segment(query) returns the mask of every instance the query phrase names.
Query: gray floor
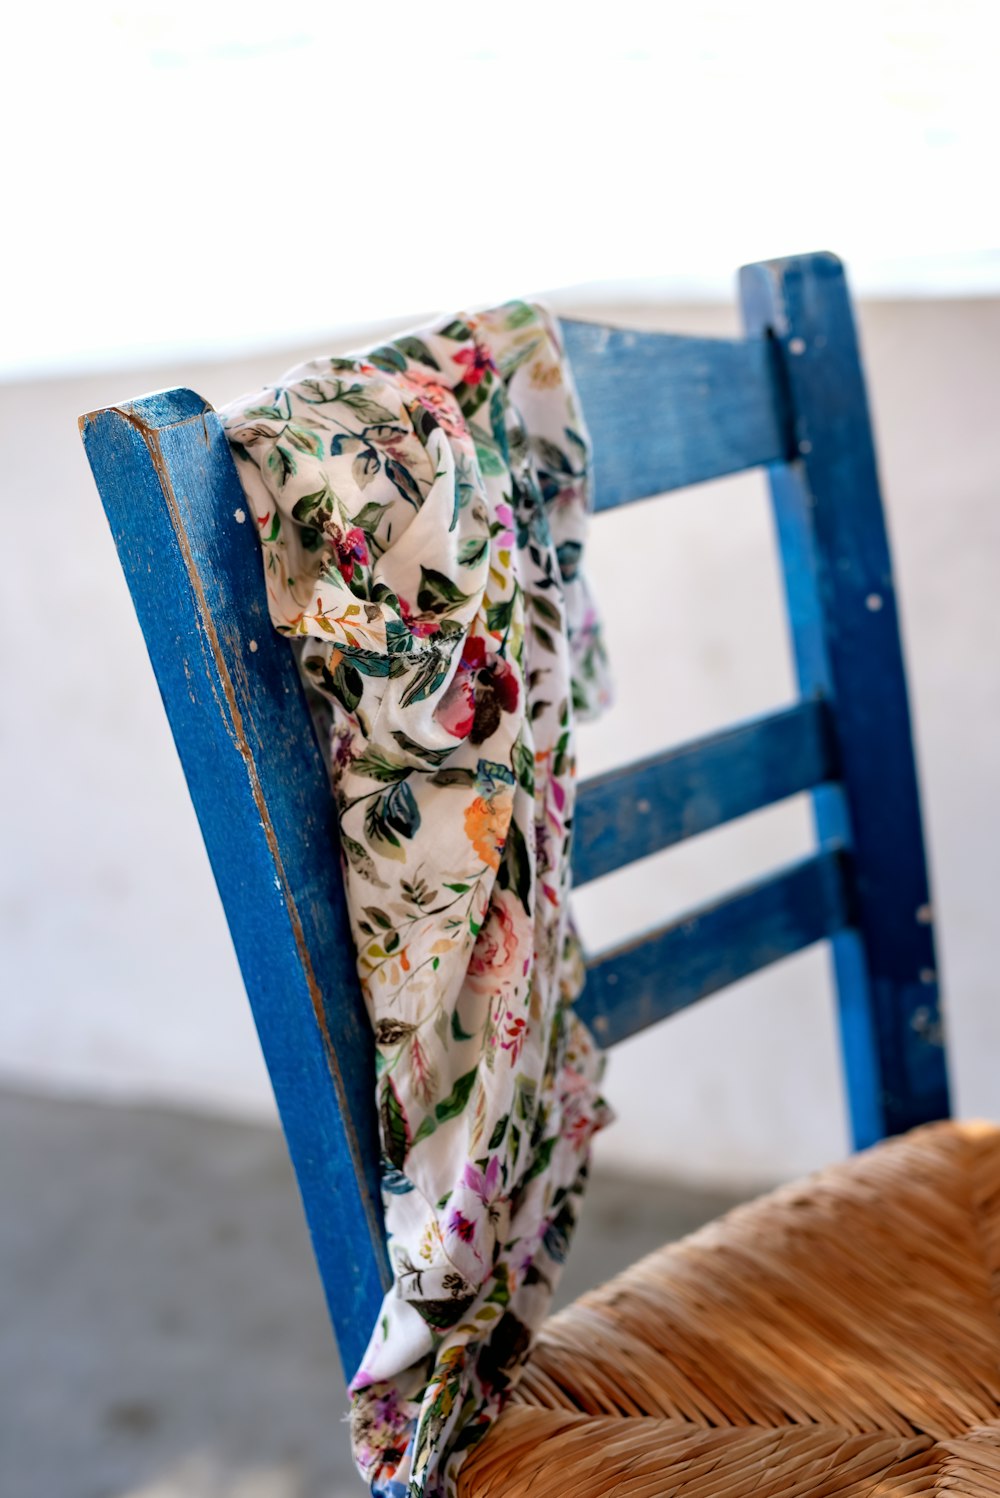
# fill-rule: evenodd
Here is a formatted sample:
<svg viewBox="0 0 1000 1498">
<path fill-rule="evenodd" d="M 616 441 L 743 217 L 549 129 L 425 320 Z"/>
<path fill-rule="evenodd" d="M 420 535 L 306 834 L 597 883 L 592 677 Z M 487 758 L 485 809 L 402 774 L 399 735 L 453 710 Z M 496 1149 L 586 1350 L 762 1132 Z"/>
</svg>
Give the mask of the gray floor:
<svg viewBox="0 0 1000 1498">
<path fill-rule="evenodd" d="M 4 1498 L 348 1498 L 364 1491 L 352 1467 L 343 1419 L 344 1387 L 284 1145 L 275 1129 L 149 1110 L 0 1095 L 0 1495 Z M 731 1198 L 678 1186 L 639 1193 L 627 1179 L 596 1178 L 559 1299 L 565 1301 L 667 1239 L 679 1236 L 732 1204 Z"/>
</svg>

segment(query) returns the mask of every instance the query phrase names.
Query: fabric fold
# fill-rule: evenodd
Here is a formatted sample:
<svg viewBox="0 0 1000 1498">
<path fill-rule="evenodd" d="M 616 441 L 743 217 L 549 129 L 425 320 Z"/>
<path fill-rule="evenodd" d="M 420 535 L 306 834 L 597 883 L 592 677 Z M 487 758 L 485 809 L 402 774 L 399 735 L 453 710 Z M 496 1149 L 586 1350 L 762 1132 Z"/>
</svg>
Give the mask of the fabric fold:
<svg viewBox="0 0 1000 1498">
<path fill-rule="evenodd" d="M 590 497 L 590 447 L 555 322 L 543 307 L 512 302 L 493 311 L 452 318 L 359 356 L 312 361 L 290 372 L 277 386 L 233 403 L 222 412 L 243 485 L 260 527 L 271 618 L 293 640 L 325 740 L 339 815 L 347 897 L 362 987 L 375 1033 L 383 1197 L 394 1281 L 351 1389 L 354 1455 L 373 1492 L 394 1497 L 452 1492 L 460 1460 L 502 1406 L 549 1305 L 576 1219 L 592 1135 L 608 1118 L 598 1087 L 602 1060 L 571 1004 L 582 985 L 583 963 L 568 911 L 577 718 L 604 705 L 608 678 L 597 618 L 580 569 Z"/>
</svg>

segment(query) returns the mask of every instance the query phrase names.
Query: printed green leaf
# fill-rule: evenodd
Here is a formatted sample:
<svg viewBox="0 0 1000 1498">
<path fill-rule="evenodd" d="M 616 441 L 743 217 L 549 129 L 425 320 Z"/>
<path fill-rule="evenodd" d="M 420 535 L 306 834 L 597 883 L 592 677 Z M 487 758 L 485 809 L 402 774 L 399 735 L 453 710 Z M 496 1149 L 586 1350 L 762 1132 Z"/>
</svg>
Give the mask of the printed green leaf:
<svg viewBox="0 0 1000 1498">
<path fill-rule="evenodd" d="M 379 879 L 374 861 L 366 848 L 341 830 L 340 843 L 350 865 L 362 877 L 378 888 L 388 888 L 385 882 Z"/>
<path fill-rule="evenodd" d="M 386 462 L 386 474 L 403 497 L 417 509 L 422 503 L 422 494 L 414 478 L 407 467 L 394 459 L 390 458 Z"/>
<path fill-rule="evenodd" d="M 586 457 L 587 447 L 583 439 L 576 431 L 569 427 L 564 427 L 564 434 L 567 439 L 578 451 L 582 460 Z"/>
<path fill-rule="evenodd" d="M 500 632 L 505 630 L 509 627 L 513 612 L 515 596 L 513 593 L 511 597 L 499 603 L 491 605 L 487 611 L 487 628 L 493 632 Z"/>
<path fill-rule="evenodd" d="M 382 345 L 370 352 L 367 356 L 367 361 L 388 372 L 400 372 L 405 371 L 406 361 L 399 349 L 390 344 Z"/>
<path fill-rule="evenodd" d="M 548 439 L 543 437 L 534 437 L 531 444 L 544 467 L 550 472 L 571 475 L 573 471 L 562 450 Z"/>
<path fill-rule="evenodd" d="M 421 816 L 410 786 L 404 781 L 400 781 L 380 799 L 382 804 L 382 813 L 386 825 L 394 831 L 407 838 L 412 837 L 420 827 Z"/>
<path fill-rule="evenodd" d="M 476 779 L 476 772 L 470 768 L 460 767 L 450 767 L 439 770 L 431 779 L 431 783 L 438 786 L 470 786 L 474 784 Z"/>
<path fill-rule="evenodd" d="M 408 358 L 435 369 L 441 368 L 425 343 L 413 335 L 406 335 L 395 340 L 395 346 Z"/>
<path fill-rule="evenodd" d="M 536 1094 L 536 1083 L 532 1080 L 522 1075 L 516 1079 L 515 1088 L 516 1111 L 519 1117 L 525 1122 L 529 1122 L 533 1114 Z"/>
<path fill-rule="evenodd" d="M 479 563 L 487 553 L 488 547 L 488 537 L 470 537 L 461 543 L 458 553 L 458 559 L 461 565 L 473 566 Z"/>
<path fill-rule="evenodd" d="M 266 462 L 269 469 L 274 475 L 277 480 L 279 487 L 283 487 L 288 477 L 294 475 L 297 471 L 294 456 L 284 447 L 277 445 L 268 453 Z"/>
<path fill-rule="evenodd" d="M 452 1038 L 457 1041 L 462 1041 L 469 1040 L 474 1038 L 474 1034 L 463 1029 L 457 1007 L 452 1010 L 450 1026 Z"/>
<path fill-rule="evenodd" d="M 392 730 L 392 736 L 403 750 L 422 759 L 429 765 L 435 766 L 439 765 L 450 755 L 454 753 L 453 745 L 437 749 L 429 748 L 418 743 L 402 730 Z"/>
<path fill-rule="evenodd" d="M 533 754 L 520 737 L 515 743 L 513 750 L 513 766 L 519 785 L 531 795 L 534 791 L 535 779 Z"/>
<path fill-rule="evenodd" d="M 366 503 L 353 518 L 352 524 L 371 535 L 376 532 L 385 513 L 385 507 L 376 501 Z"/>
<path fill-rule="evenodd" d="M 465 593 L 444 573 L 422 566 L 417 595 L 417 606 L 422 611 L 437 611 L 449 606 L 460 606 L 468 602 L 471 595 Z"/>
<path fill-rule="evenodd" d="M 384 1076 L 380 1106 L 380 1120 L 383 1150 L 386 1157 L 396 1169 L 401 1170 L 405 1162 L 411 1139 L 407 1117 L 390 1076 Z"/>
<path fill-rule="evenodd" d="M 506 1132 L 509 1120 L 509 1113 L 505 1113 L 497 1122 L 491 1135 L 489 1142 L 488 1149 L 492 1151 L 498 1149 L 502 1143 Z"/>
<path fill-rule="evenodd" d="M 518 328 L 535 320 L 536 314 L 529 303 L 518 301 L 512 305 L 507 317 L 507 326 L 512 329 Z"/>
<path fill-rule="evenodd" d="M 465 1108 L 477 1077 L 477 1069 L 475 1067 L 458 1079 L 449 1096 L 437 1104 L 435 1110 L 435 1117 L 439 1124 L 461 1113 Z"/>
<path fill-rule="evenodd" d="M 390 409 L 369 397 L 359 386 L 342 393 L 339 400 L 348 407 L 367 424 L 393 423 L 396 415 Z"/>
<path fill-rule="evenodd" d="M 528 594 L 529 602 L 534 611 L 547 623 L 555 629 L 560 630 L 562 626 L 562 620 L 558 609 L 543 594 L 537 593 Z"/>
<path fill-rule="evenodd" d="M 288 422 L 285 428 L 284 435 L 290 444 L 300 451 L 318 457 L 323 456 L 323 443 L 321 437 L 315 432 L 299 424 Z"/>
<path fill-rule="evenodd" d="M 361 674 L 352 666 L 341 660 L 335 668 L 331 679 L 334 692 L 348 712 L 355 713 L 363 693 L 363 682 Z"/>
<path fill-rule="evenodd" d="M 484 475 L 495 476 L 503 474 L 506 466 L 500 453 L 496 446 L 477 439 L 476 444 L 476 454 L 480 470 Z"/>
<path fill-rule="evenodd" d="M 531 870 L 527 845 L 516 819 L 512 817 L 509 824 L 503 855 L 497 877 L 497 881 L 501 889 L 509 889 L 516 895 L 525 911 L 530 915 Z"/>
<path fill-rule="evenodd" d="M 555 1135 L 542 1141 L 536 1152 L 535 1157 L 521 1184 L 522 1188 L 547 1169 L 556 1143 Z"/>
<path fill-rule="evenodd" d="M 332 507 L 330 493 L 325 487 L 317 491 L 301 496 L 292 508 L 292 515 L 295 520 L 304 523 L 311 522 L 316 523 L 321 517 L 326 518 L 331 512 Z"/>
<path fill-rule="evenodd" d="M 423 700 L 434 692 L 446 675 L 450 658 L 443 652 L 427 650 L 419 666 L 413 670 L 408 684 L 400 697 L 400 705 L 405 708 L 414 702 Z"/>
<path fill-rule="evenodd" d="M 375 450 L 366 446 L 354 459 L 351 470 L 353 479 L 363 491 L 379 472 L 379 460 Z"/>
<path fill-rule="evenodd" d="M 378 781 L 389 783 L 395 783 L 406 778 L 411 772 L 411 767 L 400 761 L 392 758 L 375 745 L 369 744 L 361 755 L 354 760 L 351 768 L 359 774 Z"/>
<path fill-rule="evenodd" d="M 386 824 L 383 804 L 385 797 L 380 797 L 370 802 L 366 811 L 364 825 L 366 837 L 370 846 L 384 856 L 405 863 L 405 852 L 399 840 Z"/>
<path fill-rule="evenodd" d="M 284 420 L 286 413 L 280 406 L 273 405 L 263 405 L 247 409 L 244 414 L 244 418 L 255 419 Z"/>
</svg>

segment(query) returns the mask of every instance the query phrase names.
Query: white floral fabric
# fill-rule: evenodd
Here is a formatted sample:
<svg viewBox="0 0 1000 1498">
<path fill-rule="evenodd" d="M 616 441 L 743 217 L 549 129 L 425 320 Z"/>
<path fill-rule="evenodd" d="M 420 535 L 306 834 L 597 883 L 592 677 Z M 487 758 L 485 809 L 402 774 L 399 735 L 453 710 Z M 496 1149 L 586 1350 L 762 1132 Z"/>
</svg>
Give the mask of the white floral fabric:
<svg viewBox="0 0 1000 1498">
<path fill-rule="evenodd" d="M 326 739 L 339 814 L 348 904 L 362 986 L 375 1033 L 384 1208 L 394 1281 L 351 1389 L 354 1455 L 373 1492 L 391 1498 L 452 1493 L 461 1459 L 502 1406 L 548 1308 L 578 1213 L 592 1135 L 606 1120 L 597 1047 L 571 1006 L 583 980 L 581 954 L 568 914 L 577 717 L 602 705 L 607 680 L 598 622 L 580 570 L 591 484 L 588 440 L 555 322 L 542 307 L 513 302 L 495 310 L 450 319 L 359 356 L 315 360 L 222 412 L 246 495 L 259 524 L 271 617 L 277 629 L 300 642 L 300 663 Z"/>
</svg>

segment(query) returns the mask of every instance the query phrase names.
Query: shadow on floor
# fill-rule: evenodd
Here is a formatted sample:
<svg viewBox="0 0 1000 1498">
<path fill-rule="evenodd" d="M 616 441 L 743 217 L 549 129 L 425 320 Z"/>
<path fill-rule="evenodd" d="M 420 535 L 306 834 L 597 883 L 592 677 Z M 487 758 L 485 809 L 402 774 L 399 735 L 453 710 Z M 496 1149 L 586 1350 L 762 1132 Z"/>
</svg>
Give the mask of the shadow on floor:
<svg viewBox="0 0 1000 1498">
<path fill-rule="evenodd" d="M 274 1128 L 151 1110 L 23 1097 L 0 1093 L 0 1434 L 0 1493 L 6 1498 L 358 1498 L 365 1490 L 351 1463 L 344 1413 L 345 1390 L 293 1178 L 281 1137 Z M 670 1238 L 681 1236 L 733 1204 L 735 1197 L 681 1186 L 648 1186 L 596 1174 L 559 1298 L 562 1304 Z"/>
</svg>

